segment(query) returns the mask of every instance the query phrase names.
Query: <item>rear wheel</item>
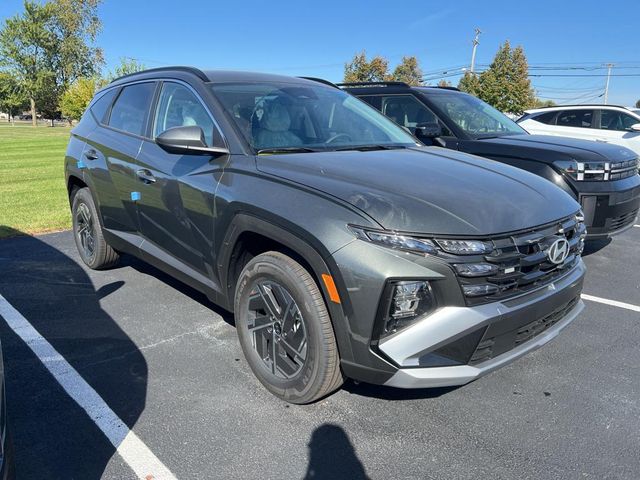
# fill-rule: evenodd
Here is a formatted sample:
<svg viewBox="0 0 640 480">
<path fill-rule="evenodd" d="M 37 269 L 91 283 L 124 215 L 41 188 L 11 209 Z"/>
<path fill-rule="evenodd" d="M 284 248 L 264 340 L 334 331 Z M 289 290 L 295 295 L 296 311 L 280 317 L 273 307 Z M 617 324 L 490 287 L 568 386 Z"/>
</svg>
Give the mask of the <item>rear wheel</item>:
<svg viewBox="0 0 640 480">
<path fill-rule="evenodd" d="M 80 256 L 85 264 L 93 269 L 103 269 L 108 268 L 116 264 L 119 258 L 118 253 L 109 246 L 104 238 L 102 228 L 94 201 L 89 189 L 85 187 L 77 190 L 72 200 L 72 218 L 74 237 Z"/>
<path fill-rule="evenodd" d="M 235 318 L 239 339 L 245 356 L 253 372 L 265 387 L 275 395 L 288 402 L 301 404 L 312 402 L 327 395 L 339 387 L 344 381 L 340 368 L 338 351 L 332 326 L 322 295 L 313 279 L 306 269 L 293 259 L 279 252 L 267 252 L 252 259 L 241 272 L 237 285 L 235 299 Z"/>
</svg>

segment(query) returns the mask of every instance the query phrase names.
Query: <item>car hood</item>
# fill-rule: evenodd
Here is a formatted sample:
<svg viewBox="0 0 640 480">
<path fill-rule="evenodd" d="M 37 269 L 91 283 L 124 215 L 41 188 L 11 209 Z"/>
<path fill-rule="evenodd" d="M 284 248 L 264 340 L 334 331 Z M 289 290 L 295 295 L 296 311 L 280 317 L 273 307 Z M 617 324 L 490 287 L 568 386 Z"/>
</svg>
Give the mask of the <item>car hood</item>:
<svg viewBox="0 0 640 480">
<path fill-rule="evenodd" d="M 257 156 L 257 166 L 260 171 L 295 182 L 336 197 L 351 204 L 365 213 L 386 229 L 429 234 L 483 236 L 525 229 L 551 222 L 576 212 L 580 207 L 571 197 L 548 181 L 522 170 L 496 162 L 436 147 L 363 152 L 354 151 Z M 305 208 L 293 204 L 290 208 Z"/>
<path fill-rule="evenodd" d="M 478 149 L 469 149 L 469 153 L 474 153 L 482 155 L 500 154 L 511 152 L 509 156 L 548 163 L 555 161 L 572 159 L 578 161 L 604 161 L 615 162 L 631 160 L 638 157 L 633 151 L 624 147 L 594 141 L 555 136 L 520 134 L 480 140 L 473 142 L 478 145 Z"/>
</svg>

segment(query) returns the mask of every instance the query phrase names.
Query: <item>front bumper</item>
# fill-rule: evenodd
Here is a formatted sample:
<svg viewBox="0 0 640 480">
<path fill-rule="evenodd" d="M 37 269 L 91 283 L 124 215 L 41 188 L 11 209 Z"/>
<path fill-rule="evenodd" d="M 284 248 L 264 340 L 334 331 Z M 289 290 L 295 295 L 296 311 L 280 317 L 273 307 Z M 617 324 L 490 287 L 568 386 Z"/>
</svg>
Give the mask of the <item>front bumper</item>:
<svg viewBox="0 0 640 480">
<path fill-rule="evenodd" d="M 578 316 L 584 307 L 580 297 L 585 270 L 584 264 L 581 260 L 578 265 L 565 276 L 540 289 L 517 298 L 473 307 L 445 307 L 412 326 L 379 344 L 380 352 L 400 367 L 384 384 L 402 388 L 423 388 L 462 385 L 507 364 L 550 341 Z M 468 364 L 422 367 L 426 359 L 432 359 L 434 353 L 449 345 L 464 343 L 464 338 L 473 338 L 476 346 L 472 348 L 474 357 L 470 355 Z M 498 355 L 486 355 L 483 345 L 495 345 Z M 524 341 L 518 342 L 523 332 L 530 332 Z M 488 343 L 487 335 L 495 336 Z M 473 364 L 474 358 L 482 360 Z"/>
<path fill-rule="evenodd" d="M 635 186 L 619 191 L 602 191 L 596 190 L 579 193 L 578 200 L 582 207 L 585 217 L 585 224 L 587 228 L 587 239 L 594 239 L 603 238 L 620 233 L 631 227 L 634 223 L 640 207 L 640 182 L 637 175 L 627 180 L 634 182 Z"/>
</svg>

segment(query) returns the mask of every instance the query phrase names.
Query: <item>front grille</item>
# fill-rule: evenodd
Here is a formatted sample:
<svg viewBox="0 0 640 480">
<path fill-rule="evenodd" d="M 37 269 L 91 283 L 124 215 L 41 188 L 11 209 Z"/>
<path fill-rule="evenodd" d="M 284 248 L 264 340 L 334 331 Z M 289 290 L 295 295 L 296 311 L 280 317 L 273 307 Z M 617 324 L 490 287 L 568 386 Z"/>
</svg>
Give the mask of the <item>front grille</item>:
<svg viewBox="0 0 640 480">
<path fill-rule="evenodd" d="M 478 364 L 491 359 L 509 351 L 530 340 L 547 330 L 564 318 L 576 305 L 579 301 L 579 297 L 575 297 L 569 302 L 545 316 L 529 323 L 514 330 L 492 336 L 492 331 L 501 331 L 501 325 L 490 325 L 487 330 L 483 338 L 477 346 L 469 361 L 470 365 Z"/>
<path fill-rule="evenodd" d="M 489 240 L 495 249 L 489 255 L 463 256 L 456 256 L 454 263 L 488 263 L 495 266 L 495 271 L 487 275 L 472 278 L 457 275 L 463 290 L 465 285 L 488 285 L 492 293 L 483 296 L 466 298 L 467 304 L 472 305 L 507 299 L 543 286 L 565 275 L 578 264 L 583 247 L 586 230 L 583 223 L 579 222 L 574 215 L 549 225 Z M 568 254 L 565 260 L 558 265 L 551 262 L 548 252 L 552 245 L 561 238 L 568 241 Z"/>
<path fill-rule="evenodd" d="M 612 218 L 610 226 L 610 231 L 613 231 L 621 229 L 633 223 L 638 215 L 638 209 L 628 213 Z"/>
</svg>

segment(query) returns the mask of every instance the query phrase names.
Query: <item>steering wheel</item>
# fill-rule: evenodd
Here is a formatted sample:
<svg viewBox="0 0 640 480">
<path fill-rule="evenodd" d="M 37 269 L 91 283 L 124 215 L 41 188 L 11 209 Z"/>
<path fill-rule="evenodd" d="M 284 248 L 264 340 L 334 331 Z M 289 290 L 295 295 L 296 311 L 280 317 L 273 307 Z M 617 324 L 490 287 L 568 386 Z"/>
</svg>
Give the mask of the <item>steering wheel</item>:
<svg viewBox="0 0 640 480">
<path fill-rule="evenodd" d="M 348 134 L 344 133 L 339 133 L 332 136 L 323 143 L 328 144 L 330 144 L 342 137 L 344 137 L 349 141 L 353 140 L 352 139 Z"/>
</svg>

